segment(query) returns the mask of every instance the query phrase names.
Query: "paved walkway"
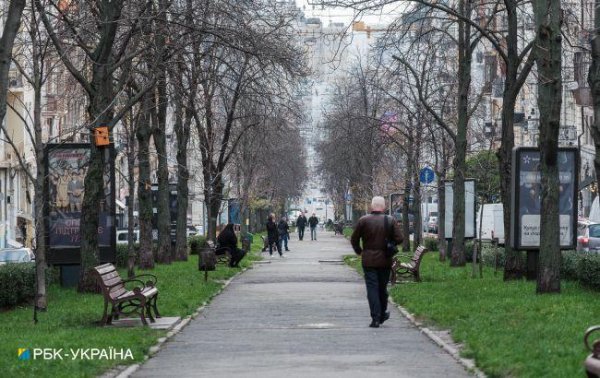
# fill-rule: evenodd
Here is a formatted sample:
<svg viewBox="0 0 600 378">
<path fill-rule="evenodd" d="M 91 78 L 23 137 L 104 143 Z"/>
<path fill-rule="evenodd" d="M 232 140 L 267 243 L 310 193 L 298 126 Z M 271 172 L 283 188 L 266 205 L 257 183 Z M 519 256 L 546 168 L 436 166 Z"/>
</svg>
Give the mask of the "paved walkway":
<svg viewBox="0 0 600 378">
<path fill-rule="evenodd" d="M 323 263 L 318 260 L 340 260 L 343 255 L 351 253 L 351 246 L 343 237 L 320 231 L 319 241 L 306 240 L 299 242 L 295 236 L 284 259 L 274 255 L 270 264 L 258 264 L 235 279 L 197 318 L 166 344 L 133 375 L 137 377 L 345 377 L 465 377 L 469 374 L 453 359 L 416 329 L 390 305 L 391 317 L 380 329 L 368 328 L 370 320 L 364 284 L 361 277 L 347 266 L 333 262 Z"/>
</svg>

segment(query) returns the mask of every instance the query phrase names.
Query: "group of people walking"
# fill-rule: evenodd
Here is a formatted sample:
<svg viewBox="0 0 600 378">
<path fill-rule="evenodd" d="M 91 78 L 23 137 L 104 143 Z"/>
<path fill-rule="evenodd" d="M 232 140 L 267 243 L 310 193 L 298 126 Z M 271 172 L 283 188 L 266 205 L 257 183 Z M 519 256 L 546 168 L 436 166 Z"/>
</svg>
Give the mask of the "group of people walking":
<svg viewBox="0 0 600 378">
<path fill-rule="evenodd" d="M 299 240 L 302 241 L 304 236 L 304 232 L 307 224 L 309 225 L 311 234 L 311 240 L 317 240 L 317 235 L 316 228 L 319 222 L 319 221 L 314 212 L 311 217 L 307 219 L 304 213 L 300 213 L 296 221 L 296 225 L 298 230 Z"/>
<path fill-rule="evenodd" d="M 281 218 L 279 222 L 275 224 L 275 214 L 271 213 L 269 216 L 266 225 L 268 249 L 271 257 L 273 254 L 273 248 L 279 253 L 280 257 L 283 257 L 283 247 L 285 251 L 289 251 L 288 242 L 290 238 L 289 229 L 289 225 L 285 216 Z M 314 213 L 308 220 L 302 212 L 296 221 L 296 225 L 298 232 L 299 240 L 302 241 L 304 237 L 304 232 L 307 225 L 310 227 L 311 235 L 311 240 L 317 240 L 317 235 L 316 228 L 319 222 L 319 220 Z"/>
<path fill-rule="evenodd" d="M 266 225 L 267 232 L 268 246 L 270 256 L 272 256 L 274 246 L 280 257 L 284 257 L 283 255 L 282 246 L 285 247 L 285 251 L 289 251 L 288 245 L 289 235 L 289 227 L 286 217 L 282 217 L 278 223 L 275 223 L 275 216 L 272 212 L 268 218 Z"/>
<path fill-rule="evenodd" d="M 391 314 L 387 311 L 388 297 L 387 286 L 390 276 L 393 256 L 396 250 L 394 246 L 402 243 L 403 237 L 399 223 L 392 217 L 385 216 L 385 198 L 377 196 L 372 199 L 371 208 L 371 213 L 359 219 L 351 237 L 351 243 L 355 253 L 361 257 L 370 311 L 372 320 L 369 326 L 377 328 L 389 318 Z M 266 223 L 268 248 L 270 256 L 272 256 L 274 247 L 281 257 L 284 257 L 282 247 L 288 252 L 289 226 L 286 217 L 281 217 L 279 222 L 275 224 L 275 215 L 271 212 Z M 228 224 L 218 237 L 218 242 L 221 247 L 228 246 L 231 250 L 231 266 L 236 266 L 246 253 L 237 247 L 237 239 L 232 224 Z M 311 233 L 311 240 L 317 240 L 316 230 L 319 220 L 314 213 L 307 219 L 302 212 L 296 221 L 299 239 L 303 240 L 305 228 L 309 225 Z"/>
</svg>

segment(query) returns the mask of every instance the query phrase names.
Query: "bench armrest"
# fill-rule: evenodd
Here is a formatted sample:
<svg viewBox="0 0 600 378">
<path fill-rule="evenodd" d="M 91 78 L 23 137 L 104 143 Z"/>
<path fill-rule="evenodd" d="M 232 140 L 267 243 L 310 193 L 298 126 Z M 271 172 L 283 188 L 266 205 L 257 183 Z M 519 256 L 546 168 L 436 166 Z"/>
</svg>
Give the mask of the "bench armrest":
<svg viewBox="0 0 600 378">
<path fill-rule="evenodd" d="M 599 331 L 600 331 L 600 325 L 596 325 L 598 326 L 593 326 L 587 329 L 584 336 L 584 343 L 588 350 L 592 352 L 595 358 L 600 358 L 600 339 L 594 340 L 590 346 L 590 343 L 589 338 L 594 332 Z"/>
<path fill-rule="evenodd" d="M 145 286 L 154 287 L 155 287 L 157 282 L 157 278 L 155 275 L 149 274 L 141 274 L 133 277 L 133 279 L 138 279 L 138 280 L 142 277 L 147 277 L 151 278 L 147 281 L 146 282 Z"/>
<path fill-rule="evenodd" d="M 140 290 L 146 287 L 145 283 L 141 280 L 134 278 L 131 279 L 128 279 L 124 280 L 121 282 L 111 286 L 109 288 L 119 285 L 124 285 L 128 283 L 135 282 L 137 282 L 142 285 Z"/>
</svg>

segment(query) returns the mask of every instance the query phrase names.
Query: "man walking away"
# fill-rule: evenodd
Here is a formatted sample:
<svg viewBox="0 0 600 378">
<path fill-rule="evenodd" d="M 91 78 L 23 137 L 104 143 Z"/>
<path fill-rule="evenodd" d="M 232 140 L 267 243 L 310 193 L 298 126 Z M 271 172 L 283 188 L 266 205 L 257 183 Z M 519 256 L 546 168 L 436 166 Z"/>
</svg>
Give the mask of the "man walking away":
<svg viewBox="0 0 600 378">
<path fill-rule="evenodd" d="M 351 243 L 356 254 L 362 257 L 362 263 L 372 321 L 370 327 L 376 328 L 388 319 L 390 314 L 387 310 L 388 297 L 387 284 L 389 280 L 393 256 L 386 254 L 387 241 L 394 242 L 398 245 L 402 243 L 403 238 L 400 227 L 394 218 L 384 214 L 385 206 L 385 201 L 383 197 L 377 196 L 372 199 L 371 207 L 372 213 L 360 218 L 351 237 Z M 387 222 L 387 230 L 384 227 Z M 362 247 L 360 242 L 362 239 Z"/>
<path fill-rule="evenodd" d="M 278 224 L 279 242 L 279 249 L 281 250 L 282 246 L 282 242 L 285 248 L 285 251 L 289 251 L 288 247 L 289 231 L 289 226 L 287 222 L 287 219 L 284 215 L 284 218 L 283 216 Z"/>
<path fill-rule="evenodd" d="M 296 221 L 296 225 L 298 229 L 299 241 L 303 240 L 304 235 L 304 231 L 307 223 L 307 219 L 302 212 L 301 212 Z"/>
<path fill-rule="evenodd" d="M 316 216 L 314 212 L 311 217 L 308 219 L 309 227 L 310 225 L 311 236 L 311 240 L 317 240 L 317 237 L 316 228 L 319 222 L 318 218 Z"/>
</svg>

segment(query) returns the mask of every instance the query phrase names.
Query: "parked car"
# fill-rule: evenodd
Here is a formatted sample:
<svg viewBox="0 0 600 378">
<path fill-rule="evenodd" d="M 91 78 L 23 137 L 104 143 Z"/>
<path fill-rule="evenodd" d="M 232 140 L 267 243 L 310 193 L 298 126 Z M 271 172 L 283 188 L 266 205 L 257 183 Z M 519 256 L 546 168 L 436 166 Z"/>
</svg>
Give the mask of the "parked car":
<svg viewBox="0 0 600 378">
<path fill-rule="evenodd" d="M 35 257 L 31 249 L 27 248 L 4 248 L 0 250 L 0 265 L 4 265 L 8 263 L 20 263 L 31 262 L 35 260 Z"/>
<path fill-rule="evenodd" d="M 430 233 L 437 233 L 438 231 L 438 220 L 437 216 L 430 216 L 428 221 L 427 224 L 427 228 Z"/>
<path fill-rule="evenodd" d="M 577 230 L 578 234 L 577 239 L 577 244 L 576 249 L 579 251 L 585 251 L 600 252 L 600 223 L 596 223 L 585 220 L 580 220 L 578 223 Z"/>
<path fill-rule="evenodd" d="M 186 230 L 186 236 L 188 237 L 195 236 L 201 233 L 199 231 L 195 226 L 191 225 L 187 225 Z"/>
<path fill-rule="evenodd" d="M 119 229 L 117 230 L 116 231 L 116 244 L 127 244 L 128 242 L 128 230 L 126 229 Z M 140 242 L 139 241 L 139 229 L 134 229 L 134 243 Z"/>
<path fill-rule="evenodd" d="M 410 213 L 408 214 L 409 222 L 409 232 L 410 234 L 414 233 L 414 215 Z M 402 226 L 403 221 L 402 212 L 399 211 L 394 213 L 394 216 L 396 219 L 400 224 L 403 230 L 403 224 Z"/>
</svg>

